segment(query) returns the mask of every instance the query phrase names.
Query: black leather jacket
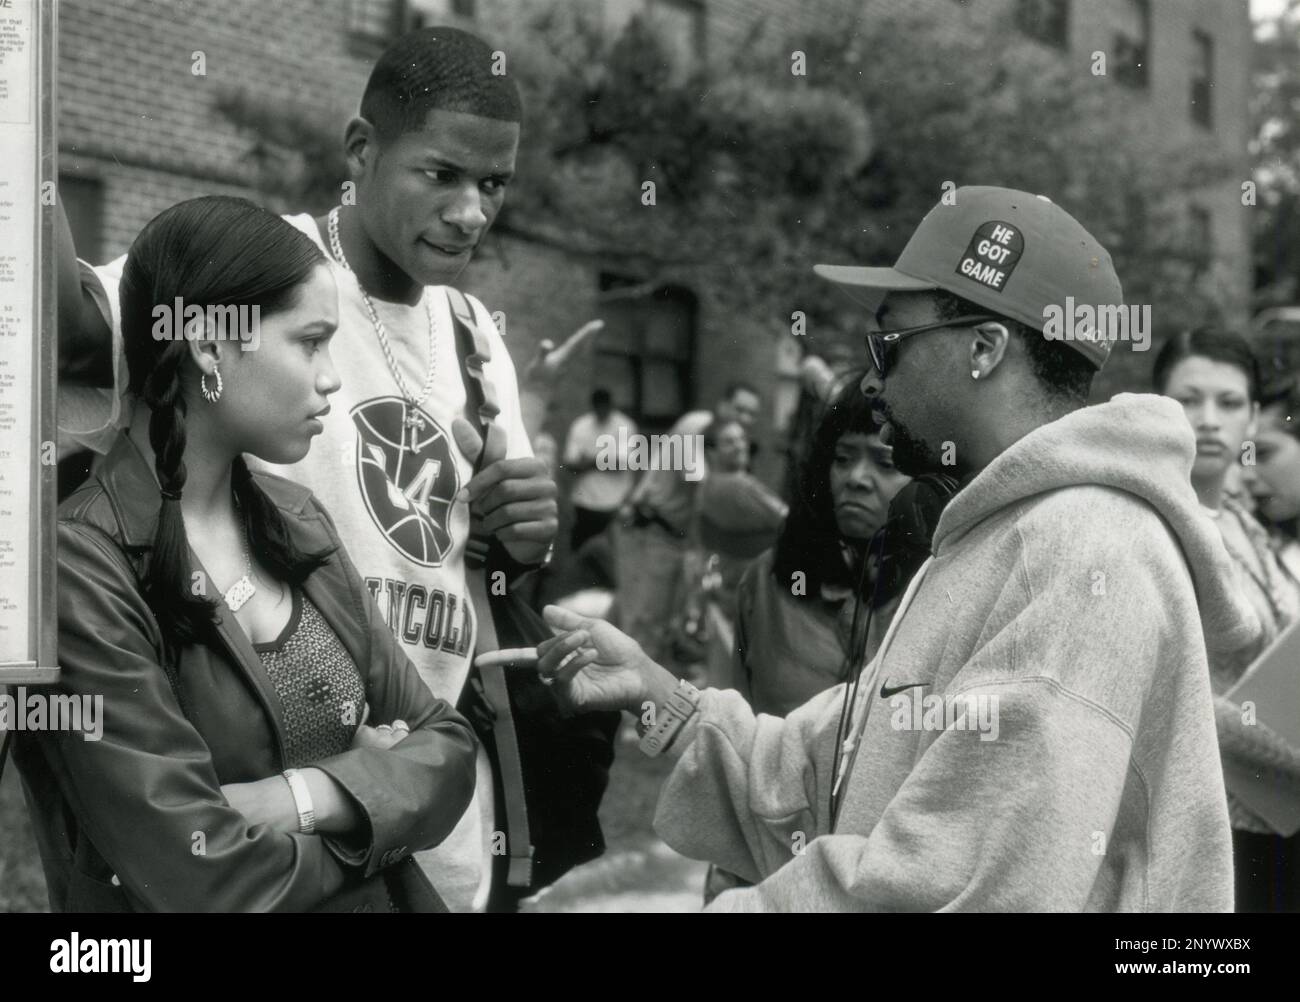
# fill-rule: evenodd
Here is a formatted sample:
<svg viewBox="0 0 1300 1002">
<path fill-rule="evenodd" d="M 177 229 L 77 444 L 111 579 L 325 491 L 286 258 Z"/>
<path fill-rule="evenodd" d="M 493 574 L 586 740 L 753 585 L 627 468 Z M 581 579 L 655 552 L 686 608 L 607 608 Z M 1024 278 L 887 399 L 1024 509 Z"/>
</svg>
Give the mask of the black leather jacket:
<svg viewBox="0 0 1300 1002">
<path fill-rule="evenodd" d="M 474 790 L 476 741 L 466 720 L 430 694 L 390 631 L 358 573 L 341 547 L 331 519 L 307 489 L 275 476 L 257 475 L 257 484 L 280 507 L 293 540 L 306 552 L 339 546 L 327 565 L 310 575 L 302 588 L 363 672 L 371 726 L 401 718 L 411 725 L 411 735 L 390 750 L 354 749 L 312 764 L 339 782 L 361 808 L 365 828 L 346 839 L 281 833 L 250 826 L 219 792 L 222 784 L 260 780 L 284 769 L 284 723 L 279 699 L 246 635 L 228 612 L 218 630 L 220 644 L 179 647 L 174 689 L 164 669 L 162 636 L 140 590 L 140 575 L 151 548 L 160 504 L 159 489 L 138 449 L 124 432 L 98 474 L 60 506 L 58 527 L 59 693 L 103 695 L 103 740 L 87 742 L 80 733 L 20 734 L 14 754 L 25 781 L 54 910 L 382 910 L 394 896 L 408 906 L 419 871 L 409 854 L 443 841 L 466 809 Z"/>
</svg>

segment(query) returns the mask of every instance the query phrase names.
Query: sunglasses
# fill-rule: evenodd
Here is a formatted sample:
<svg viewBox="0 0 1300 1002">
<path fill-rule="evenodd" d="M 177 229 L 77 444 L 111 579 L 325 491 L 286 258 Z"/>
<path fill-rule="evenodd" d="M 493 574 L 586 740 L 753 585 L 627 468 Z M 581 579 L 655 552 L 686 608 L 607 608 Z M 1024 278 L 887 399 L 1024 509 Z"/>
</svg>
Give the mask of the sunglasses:
<svg viewBox="0 0 1300 1002">
<path fill-rule="evenodd" d="M 890 367 L 893 353 L 897 344 L 906 337 L 934 330 L 964 326 L 996 320 L 996 316 L 990 315 L 974 314 L 955 318 L 951 320 L 908 328 L 885 331 L 870 332 L 866 334 L 866 346 L 873 364 L 879 376 L 883 379 Z"/>
</svg>

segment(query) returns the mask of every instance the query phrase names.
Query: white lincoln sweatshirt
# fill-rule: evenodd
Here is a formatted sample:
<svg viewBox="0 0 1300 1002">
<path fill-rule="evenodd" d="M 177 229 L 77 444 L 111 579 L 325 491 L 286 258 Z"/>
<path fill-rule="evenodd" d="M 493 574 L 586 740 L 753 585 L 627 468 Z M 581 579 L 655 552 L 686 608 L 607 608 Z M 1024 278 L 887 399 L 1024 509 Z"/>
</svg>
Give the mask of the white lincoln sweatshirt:
<svg viewBox="0 0 1300 1002">
<path fill-rule="evenodd" d="M 1233 904 L 1231 842 L 1204 645 L 1231 651 L 1252 642 L 1260 624 L 1237 595 L 1219 534 L 1199 510 L 1189 479 L 1195 441 L 1179 405 L 1163 397 L 1123 394 L 1038 428 L 998 456 L 952 500 L 937 526 L 930 559 L 912 584 L 881 650 L 864 672 L 850 728 L 854 741 L 834 823 L 829 806 L 844 686 L 829 689 L 783 719 L 753 714 L 736 692 L 707 690 L 698 713 L 678 740 L 681 756 L 660 797 L 655 826 L 671 847 L 757 882 L 717 897 L 714 911 L 995 910 L 1044 911 L 1231 911 Z"/>
</svg>

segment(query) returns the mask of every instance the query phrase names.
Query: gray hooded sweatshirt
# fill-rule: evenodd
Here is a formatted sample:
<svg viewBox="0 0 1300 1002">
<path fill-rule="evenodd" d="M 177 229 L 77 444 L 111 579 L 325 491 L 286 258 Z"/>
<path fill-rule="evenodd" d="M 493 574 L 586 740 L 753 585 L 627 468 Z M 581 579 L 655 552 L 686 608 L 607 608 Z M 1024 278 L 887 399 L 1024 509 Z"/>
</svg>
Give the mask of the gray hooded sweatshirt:
<svg viewBox="0 0 1300 1002">
<path fill-rule="evenodd" d="M 1200 508 L 1189 481 L 1195 441 L 1179 404 L 1158 396 L 1123 394 L 1035 429 L 998 456 L 951 501 L 936 528 L 931 557 L 913 581 L 879 653 L 864 670 L 853 712 L 849 755 L 838 754 L 837 731 L 845 685 L 829 689 L 783 719 L 753 714 L 737 692 L 709 690 L 676 744 L 680 758 L 661 793 L 655 827 L 670 846 L 757 883 L 722 895 L 710 906 L 714 911 L 994 910 L 1055 911 L 1231 911 L 1233 904 L 1231 844 L 1205 648 L 1235 650 L 1252 642 L 1260 623 L 1238 596 L 1219 534 Z M 835 760 L 846 761 L 837 818 L 830 818 L 831 777 Z"/>
</svg>

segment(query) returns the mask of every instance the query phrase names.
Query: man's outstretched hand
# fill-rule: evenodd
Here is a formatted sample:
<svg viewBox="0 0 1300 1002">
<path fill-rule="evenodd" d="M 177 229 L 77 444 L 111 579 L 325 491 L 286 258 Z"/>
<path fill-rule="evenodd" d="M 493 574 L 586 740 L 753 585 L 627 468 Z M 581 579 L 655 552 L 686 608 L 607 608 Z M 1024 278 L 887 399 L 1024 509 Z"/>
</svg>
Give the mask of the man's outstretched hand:
<svg viewBox="0 0 1300 1002">
<path fill-rule="evenodd" d="M 556 533 L 558 525 L 557 489 L 543 462 L 534 456 L 500 460 L 487 466 L 462 489 L 462 499 L 467 501 L 475 513 L 482 515 L 484 530 L 494 535 L 514 560 L 524 564 L 536 564 L 543 560 Z M 467 420 L 458 417 L 453 423 L 452 434 L 463 454 L 473 462 L 483 447 L 481 437 Z"/>
<path fill-rule="evenodd" d="M 520 668 L 535 670 L 543 680 L 550 680 L 560 705 L 573 712 L 588 712 L 602 710 L 626 710 L 640 716 L 646 702 L 661 706 L 676 688 L 677 680 L 672 674 L 649 658 L 638 643 L 607 622 L 587 618 L 557 606 L 547 606 L 543 611 L 544 620 L 558 635 L 541 642 L 535 649 L 505 650 L 483 654 L 475 662 L 480 665 L 510 664 Z"/>
<path fill-rule="evenodd" d="M 521 387 L 537 392 L 548 392 L 553 388 L 572 358 L 576 355 L 584 343 L 604 327 L 604 321 L 597 319 L 588 322 L 569 335 L 567 339 L 557 347 L 551 339 L 545 339 L 539 344 L 538 352 L 522 374 Z"/>
</svg>

